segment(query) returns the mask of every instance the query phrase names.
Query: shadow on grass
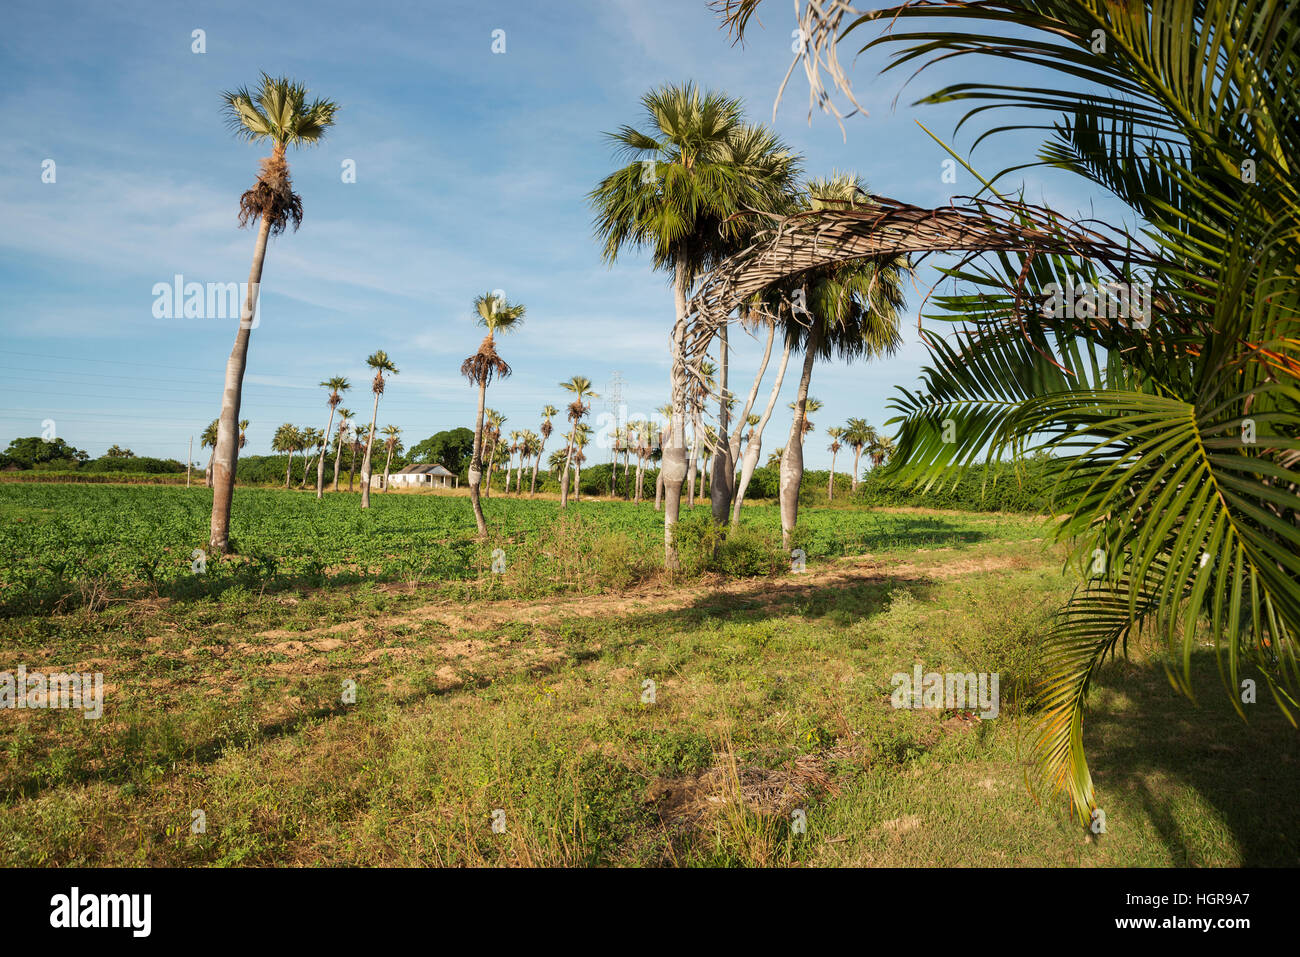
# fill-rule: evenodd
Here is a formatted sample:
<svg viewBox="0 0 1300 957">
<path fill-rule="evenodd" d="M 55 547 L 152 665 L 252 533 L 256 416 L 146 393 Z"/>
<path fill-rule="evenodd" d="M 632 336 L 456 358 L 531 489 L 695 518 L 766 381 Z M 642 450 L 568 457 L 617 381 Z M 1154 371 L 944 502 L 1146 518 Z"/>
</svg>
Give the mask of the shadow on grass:
<svg viewBox="0 0 1300 957">
<path fill-rule="evenodd" d="M 1199 705 L 1173 689 L 1161 664 L 1118 661 L 1103 673 L 1101 687 L 1126 695 L 1127 703 L 1096 702 L 1085 716 L 1085 739 L 1090 766 L 1102 804 L 1106 793 L 1128 792 L 1139 800 L 1180 866 L 1201 866 L 1187 828 L 1200 821 L 1163 786 L 1166 782 L 1188 786 L 1209 806 L 1232 834 L 1244 866 L 1300 866 L 1300 818 L 1295 805 L 1300 786 L 1300 733 L 1287 722 L 1257 674 L 1258 703 L 1244 706 L 1250 723 L 1243 722 L 1234 710 L 1219 675 L 1212 650 L 1193 655 L 1192 674 Z"/>
</svg>

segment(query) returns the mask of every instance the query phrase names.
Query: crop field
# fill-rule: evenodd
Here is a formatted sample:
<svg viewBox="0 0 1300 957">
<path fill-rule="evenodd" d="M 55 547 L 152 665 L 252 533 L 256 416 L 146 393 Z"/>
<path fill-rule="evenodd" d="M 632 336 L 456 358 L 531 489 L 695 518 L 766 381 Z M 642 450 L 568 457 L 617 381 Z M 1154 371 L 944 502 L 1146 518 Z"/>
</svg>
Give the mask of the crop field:
<svg viewBox="0 0 1300 957">
<path fill-rule="evenodd" d="M 359 511 L 357 494 L 331 494 L 318 501 L 313 493 L 241 488 L 231 531 L 238 555 L 218 563 L 199 555 L 206 547 L 212 493 L 201 488 L 0 484 L 0 549 L 7 558 L 0 570 L 0 614 L 62 609 L 74 604 L 144 596 L 197 597 L 238 585 L 261 590 L 289 585 L 349 584 L 361 581 L 435 583 L 479 578 L 491 568 L 493 550 L 503 550 L 509 587 L 532 594 L 558 588 L 588 590 L 602 585 L 605 550 L 614 547 L 625 558 L 623 573 L 638 579 L 662 569 L 662 516 L 650 504 L 634 505 L 616 501 L 581 501 L 560 525 L 556 501 L 495 496 L 483 501 L 494 536 L 486 545 L 476 541 L 468 497 L 418 494 L 376 495 L 372 509 Z M 1042 535 L 1041 522 L 1020 517 L 808 509 L 796 542 L 808 561 L 891 549 L 969 543 L 996 536 Z M 780 533 L 778 508 L 757 504 L 744 510 L 759 555 L 746 554 L 748 572 L 769 571 L 789 562 L 773 552 Z M 683 511 L 681 536 L 697 571 L 706 528 L 707 505 Z M 516 574 L 510 567 L 517 554 L 532 574 Z"/>
<path fill-rule="evenodd" d="M 1026 774 L 1043 628 L 1077 581 L 1042 517 L 809 507 L 802 517 L 803 570 L 777 549 L 775 507 L 747 507 L 743 531 L 718 545 L 700 508 L 682 524 L 684 570 L 670 580 L 655 563 L 663 530 L 653 506 L 586 500 L 561 513 L 557 502 L 494 496 L 485 504 L 495 533 L 479 544 L 465 498 L 417 494 L 381 496 L 362 514 L 353 496 L 240 489 L 234 527 L 239 556 L 194 570 L 190 553 L 203 543 L 208 495 L 202 488 L 0 485 L 4 588 L 0 668 L 103 673 L 103 718 L 65 710 L 9 710 L 0 724 L 0 865 L 877 865 L 1222 866 L 1300 862 L 1300 835 L 1290 808 L 1300 763 L 1296 737 L 1270 709 L 1239 722 L 1217 692 L 1213 654 L 1193 661 L 1206 697 L 1200 708 L 1169 687 L 1161 654 L 1141 650 L 1104 668 L 1084 730 L 1108 830 L 1096 837 L 1070 818 L 1063 800 L 1029 789 Z M 891 676 L 918 667 L 1000 674 L 999 714 L 985 721 L 968 709 L 910 710 L 891 707 Z"/>
</svg>

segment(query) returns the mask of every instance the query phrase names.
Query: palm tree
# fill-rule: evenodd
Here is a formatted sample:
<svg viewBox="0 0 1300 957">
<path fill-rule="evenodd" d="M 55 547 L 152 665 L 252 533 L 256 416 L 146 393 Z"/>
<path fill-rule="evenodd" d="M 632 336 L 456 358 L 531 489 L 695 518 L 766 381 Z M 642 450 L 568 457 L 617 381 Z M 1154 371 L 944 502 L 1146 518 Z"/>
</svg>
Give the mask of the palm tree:
<svg viewBox="0 0 1300 957">
<path fill-rule="evenodd" d="M 498 459 L 498 447 L 500 440 L 502 426 L 508 418 L 498 411 L 491 409 L 485 409 L 485 416 L 487 423 L 485 434 L 485 442 L 484 459 L 487 464 L 484 487 L 486 495 L 490 498 L 492 475 Z"/>
<path fill-rule="evenodd" d="M 325 433 L 312 427 L 307 427 L 299 432 L 300 444 L 298 450 L 305 453 L 307 449 L 316 448 L 320 454 L 322 452 L 325 439 Z M 304 454 L 303 461 L 303 474 L 300 487 L 305 487 L 310 463 L 309 457 Z"/>
<path fill-rule="evenodd" d="M 367 432 L 367 438 L 362 472 L 361 508 L 369 508 L 372 450 L 377 424 L 377 412 L 379 401 L 385 389 L 385 374 L 396 375 L 399 371 L 391 361 L 384 350 L 378 350 L 366 359 L 366 364 L 376 372 L 371 384 L 374 395 L 371 424 Z"/>
<path fill-rule="evenodd" d="M 389 487 L 389 471 L 393 454 L 402 450 L 402 444 L 400 440 L 401 429 L 391 424 L 384 427 L 382 431 L 385 436 L 386 457 L 382 487 L 385 492 Z"/>
<path fill-rule="evenodd" d="M 592 381 L 584 376 L 574 376 L 568 381 L 559 383 L 560 387 L 575 395 L 574 401 L 568 406 L 567 417 L 572 424 L 568 439 L 567 449 L 570 465 L 566 465 L 561 484 L 561 508 L 567 507 L 568 499 L 568 477 L 574 449 L 577 428 L 583 417 L 590 411 L 591 405 L 583 402 L 583 398 L 595 398 L 599 396 L 591 389 Z M 575 496 L 577 491 L 575 486 Z"/>
<path fill-rule="evenodd" d="M 495 334 L 499 331 L 508 332 L 522 324 L 526 311 L 522 304 L 511 304 L 504 298 L 490 292 L 476 297 L 473 304 L 478 323 L 488 330 L 475 354 L 465 360 L 460 371 L 472 385 L 478 386 L 478 404 L 475 422 L 475 438 L 469 473 L 470 496 L 480 538 L 486 536 L 487 529 L 479 498 L 482 473 L 483 429 L 486 388 L 494 376 L 498 378 L 508 377 L 511 371 L 509 365 L 498 356 L 495 347 Z"/>
<path fill-rule="evenodd" d="M 861 477 L 860 459 L 862 452 L 873 444 L 877 438 L 876 430 L 862 418 L 848 418 L 846 425 L 844 435 L 846 443 L 854 449 L 854 465 L 851 486 L 851 491 L 856 491 Z"/>
<path fill-rule="evenodd" d="M 731 216 L 743 208 L 769 209 L 795 167 L 794 157 L 768 133 L 761 164 L 746 165 L 745 143 L 756 140 L 754 129 L 743 124 L 741 102 L 716 92 L 703 92 L 690 83 L 653 89 L 642 98 L 648 124 L 643 132 L 627 125 L 608 136 L 619 151 L 633 161 L 603 179 L 588 197 L 597 211 L 596 232 L 604 242 L 603 257 L 612 264 L 625 246 L 650 247 L 654 268 L 672 271 L 675 315 L 671 347 L 671 404 L 674 412 L 661 470 L 665 502 L 665 567 L 672 571 L 679 567 L 674 538 L 686 468 L 685 434 L 687 395 L 685 344 L 688 294 L 698 275 L 727 252 L 740 237 L 744 228 Z"/>
<path fill-rule="evenodd" d="M 771 452 L 765 464 L 766 468 L 779 468 L 784 455 L 785 447 L 778 447 Z"/>
<path fill-rule="evenodd" d="M 833 501 L 836 455 L 842 446 L 839 440 L 844 434 L 845 430 L 843 427 L 833 426 L 827 428 L 827 435 L 832 439 L 827 449 L 832 452 L 832 460 L 828 485 L 828 503 Z"/>
<path fill-rule="evenodd" d="M 241 451 L 245 447 L 247 440 L 247 430 L 251 424 L 249 419 L 241 419 L 238 424 L 239 435 L 238 442 L 238 447 Z"/>
<path fill-rule="evenodd" d="M 349 492 L 353 491 L 357 460 L 360 455 L 362 443 L 369 441 L 370 426 L 359 426 L 353 430 L 350 449 L 349 468 Z"/>
<path fill-rule="evenodd" d="M 338 429 L 336 441 L 336 454 L 334 466 L 333 487 L 334 492 L 339 492 L 339 480 L 342 451 L 349 432 L 353 413 L 344 407 L 338 410 L 340 424 Z"/>
<path fill-rule="evenodd" d="M 873 470 L 877 469 L 887 463 L 889 459 L 896 450 L 895 444 L 890 437 L 877 435 L 868 449 L 868 454 L 871 461 Z"/>
<path fill-rule="evenodd" d="M 333 420 L 336 408 L 341 402 L 342 394 L 351 388 L 350 384 L 346 377 L 340 376 L 335 376 L 321 382 L 319 385 L 328 389 L 328 396 L 327 401 L 330 411 L 329 417 L 324 435 L 327 441 L 333 433 Z M 323 495 L 325 461 L 323 453 L 318 459 L 317 482 L 317 498 L 321 499 Z M 337 484 L 337 468 L 336 470 L 336 486 Z"/>
<path fill-rule="evenodd" d="M 1001 222 L 1038 235 L 1029 250 L 987 231 L 996 252 L 944 271 L 962 287 L 940 304 L 957 336 L 929 336 L 930 362 L 919 389 L 893 400 L 899 447 L 894 479 L 921 488 L 955 480 L 970 462 L 1038 451 L 1053 489 L 1054 532 L 1069 543 L 1084 580 L 1054 618 L 1040 657 L 1049 675 L 1037 697 L 1036 747 L 1040 782 L 1066 793 L 1073 811 L 1087 821 L 1098 804 L 1084 752 L 1083 705 L 1103 663 L 1131 641 L 1156 641 L 1163 656 L 1182 663 L 1168 673 L 1190 695 L 1194 654 L 1212 642 L 1230 701 L 1242 713 L 1242 668 L 1259 668 L 1274 700 L 1291 718 L 1300 696 L 1300 530 L 1295 507 L 1300 481 L 1300 200 L 1293 172 L 1300 167 L 1300 127 L 1293 120 L 1300 89 L 1300 19 L 1281 1 L 1171 0 L 1162 3 L 956 2 L 908 5 L 863 13 L 843 34 L 881 20 L 894 62 L 914 66 L 976 55 L 961 83 L 934 92 L 920 102 L 970 104 L 961 124 L 996 106 L 1011 120 L 974 136 L 1045 130 L 1041 162 L 1077 175 L 1128 207 L 1140 228 L 1102 227 L 998 196 Z M 1145 286 L 1146 309 L 1054 309 L 1050 283 Z M 1043 71 L 1023 87 L 1005 84 L 1011 64 Z M 742 0 L 730 12 L 737 30 L 753 12 L 754 0 Z M 983 218 L 992 207 L 984 200 L 973 209 Z M 1106 567 L 1090 579 L 1099 552 Z"/>
<path fill-rule="evenodd" d="M 790 314 L 789 334 L 798 336 L 806 354 L 796 397 L 790 436 L 785 448 L 780 475 L 780 500 L 783 546 L 788 550 L 797 520 L 799 490 L 803 473 L 802 439 L 805 432 L 809 384 L 815 359 L 836 356 L 846 361 L 892 354 L 902 342 L 898 329 L 903 302 L 902 283 L 906 260 L 902 257 L 854 260 L 799 276 L 807 305 L 802 315 Z M 840 173 L 829 178 L 809 181 L 802 205 L 812 211 L 829 208 L 850 209 L 870 204 L 867 192 L 855 175 Z"/>
<path fill-rule="evenodd" d="M 559 413 L 557 407 L 547 404 L 542 411 L 542 422 L 540 427 L 541 441 L 537 450 L 537 459 L 534 464 L 530 494 L 530 498 L 535 494 L 537 473 L 546 442 L 553 431 L 552 418 Z"/>
<path fill-rule="evenodd" d="M 568 465 L 568 459 L 569 451 L 566 446 L 566 449 L 553 451 L 547 459 L 548 467 L 548 471 L 558 478 L 566 473 Z"/>
<path fill-rule="evenodd" d="M 214 419 L 204 430 L 201 436 L 201 448 L 211 447 L 213 451 L 210 455 L 210 460 L 205 471 L 205 487 L 212 487 L 213 465 L 218 435 L 219 419 Z"/>
<path fill-rule="evenodd" d="M 574 468 L 574 480 L 573 484 L 575 500 L 580 500 L 580 489 L 581 467 L 586 458 L 584 451 L 592 436 L 592 429 L 588 424 L 579 422 L 575 424 L 572 434 L 572 460 Z"/>
<path fill-rule="evenodd" d="M 819 400 L 813 397 L 807 397 L 805 404 L 805 416 L 800 437 L 801 442 L 810 432 L 814 431 L 814 425 L 810 420 L 806 418 L 806 415 L 820 411 L 822 404 Z M 797 402 L 790 402 L 787 407 L 793 411 L 797 411 Z"/>
<path fill-rule="evenodd" d="M 293 454 L 301 443 L 301 434 L 297 428 L 290 423 L 284 423 L 274 433 L 272 441 L 272 449 L 277 452 L 288 453 L 288 458 L 284 486 L 285 490 L 289 488 L 292 460 Z"/>
<path fill-rule="evenodd" d="M 516 495 L 522 495 L 522 477 L 527 462 L 536 460 L 541 451 L 541 440 L 538 435 L 530 430 L 524 430 L 520 442 L 518 471 L 516 483 Z"/>
<path fill-rule="evenodd" d="M 761 454 L 763 434 L 775 407 L 796 339 L 786 334 L 782 354 L 772 388 L 763 413 L 757 416 L 744 412 L 745 420 L 751 428 L 742 460 L 732 507 L 731 524 L 733 528 L 738 527 L 744 497 Z M 766 367 L 773 337 L 778 325 L 777 317 L 783 320 L 790 314 L 789 300 L 774 291 L 765 298 L 765 302 L 751 305 L 750 316 L 758 315 L 764 318 L 769 327 L 768 343 L 746 407 L 751 408 Z"/>
<path fill-rule="evenodd" d="M 506 476 L 505 493 L 509 493 L 511 478 L 514 468 L 514 457 L 520 450 L 521 440 L 524 433 L 520 430 L 512 430 L 509 434 L 509 445 L 506 447 L 509 455 L 506 471 Z M 522 458 L 520 461 L 520 467 L 522 470 Z M 518 487 L 516 491 L 518 494 Z"/>
<path fill-rule="evenodd" d="M 307 102 L 307 88 L 286 78 L 273 78 L 263 72 L 257 92 L 242 88 L 222 94 L 228 123 L 239 138 L 253 142 L 270 141 L 272 154 L 263 160 L 255 186 L 241 195 L 239 225 L 260 222 L 248 283 L 248 290 L 233 350 L 227 362 L 217 443 L 213 458 L 214 495 L 210 526 L 210 552 L 224 554 L 229 545 L 229 526 L 238 450 L 236 433 L 242 395 L 242 385 L 268 238 L 282 233 L 291 223 L 296 231 L 303 217 L 302 199 L 293 191 L 285 154 L 288 147 L 319 143 L 334 121 L 338 106 L 323 98 Z"/>
</svg>

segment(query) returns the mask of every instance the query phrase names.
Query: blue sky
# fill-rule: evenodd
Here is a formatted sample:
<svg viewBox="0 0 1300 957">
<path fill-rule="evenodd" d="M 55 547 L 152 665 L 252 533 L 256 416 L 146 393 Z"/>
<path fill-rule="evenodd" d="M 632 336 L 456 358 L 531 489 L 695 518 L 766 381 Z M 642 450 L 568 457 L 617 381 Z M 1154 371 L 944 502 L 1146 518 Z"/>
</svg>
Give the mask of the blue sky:
<svg viewBox="0 0 1300 957">
<path fill-rule="evenodd" d="M 643 256 L 630 252 L 611 268 L 602 263 L 585 194 L 617 164 L 602 132 L 641 120 L 639 97 L 653 85 L 690 80 L 743 98 L 751 118 L 770 122 L 775 95 L 790 61 L 792 13 L 788 3 L 770 0 L 744 48 L 734 47 L 703 0 L 487 0 L 477 3 L 85 3 L 68 6 L 10 0 L 0 41 L 0 350 L 0 447 L 54 419 L 59 436 L 97 456 L 114 442 L 141 454 L 184 458 L 188 440 L 219 412 L 223 371 L 234 337 L 234 321 L 154 318 L 152 288 L 178 274 L 197 282 L 246 281 L 255 232 L 236 228 L 238 195 L 252 184 L 263 149 L 233 139 L 220 117 L 220 91 L 256 82 L 259 71 L 290 75 L 343 107 L 325 144 L 289 156 L 306 212 L 301 231 L 272 240 L 263 277 L 262 320 L 252 339 L 241 414 L 252 421 L 247 453 L 267 453 L 272 432 L 283 421 L 323 428 L 328 412 L 319 380 L 340 373 L 357 385 L 345 404 L 369 418 L 364 358 L 382 347 L 401 369 L 380 404 L 380 424 L 397 424 L 409 444 L 442 429 L 471 424 L 475 395 L 457 369 L 482 338 L 469 309 L 474 295 L 496 288 L 529 307 L 526 325 L 499 345 L 515 375 L 489 389 L 489 404 L 507 415 L 506 429 L 537 428 L 543 404 L 562 405 L 558 381 L 585 374 L 601 392 L 617 370 L 630 415 L 649 413 L 667 400 L 671 291 Z M 915 123 L 916 118 L 947 139 L 959 114 L 951 108 L 907 105 L 954 75 L 937 71 L 902 90 L 904 74 L 878 75 L 884 55 L 873 51 L 854 66 L 855 89 L 868 114 L 845 121 L 846 140 L 832 117 L 818 113 L 807 123 L 807 86 L 798 71 L 774 123 L 811 175 L 856 170 L 875 192 L 921 205 L 938 205 L 977 188 L 963 169 L 955 185 L 941 182 L 944 153 Z M 809 468 L 829 465 L 824 428 L 856 414 L 880 426 L 895 385 L 913 386 L 926 354 L 915 335 L 915 312 L 934 275 L 925 268 L 908 298 L 907 344 L 896 357 L 853 366 L 817 365 L 810 392 L 825 403 L 805 448 Z M 1030 198 L 1070 212 L 1090 208 L 1081 184 L 1032 170 L 1024 180 Z M 1031 158 L 1032 141 L 999 140 L 972 155 L 978 169 L 993 171 Z M 732 389 L 745 394 L 761 345 L 733 333 Z M 784 445 L 798 370 L 794 360 L 764 448 Z M 492 53 L 492 31 L 505 30 L 506 53 Z M 42 182 L 42 162 L 55 160 L 56 182 Z M 206 53 L 191 52 L 195 29 L 205 31 Z M 342 182 L 343 161 L 355 161 L 356 183 Z"/>
</svg>

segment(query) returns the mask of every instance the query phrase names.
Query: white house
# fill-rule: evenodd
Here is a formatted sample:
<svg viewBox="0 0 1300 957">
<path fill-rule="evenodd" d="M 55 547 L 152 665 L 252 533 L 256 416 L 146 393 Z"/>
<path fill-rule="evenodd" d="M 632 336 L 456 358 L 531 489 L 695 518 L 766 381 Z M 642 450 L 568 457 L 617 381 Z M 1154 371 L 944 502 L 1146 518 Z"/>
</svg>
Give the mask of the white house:
<svg viewBox="0 0 1300 957">
<path fill-rule="evenodd" d="M 458 477 L 439 464 L 413 464 L 389 475 L 390 485 L 394 487 L 436 487 L 445 488 L 458 487 Z M 371 476 L 372 487 L 381 487 L 383 478 L 382 472 Z"/>
</svg>

